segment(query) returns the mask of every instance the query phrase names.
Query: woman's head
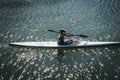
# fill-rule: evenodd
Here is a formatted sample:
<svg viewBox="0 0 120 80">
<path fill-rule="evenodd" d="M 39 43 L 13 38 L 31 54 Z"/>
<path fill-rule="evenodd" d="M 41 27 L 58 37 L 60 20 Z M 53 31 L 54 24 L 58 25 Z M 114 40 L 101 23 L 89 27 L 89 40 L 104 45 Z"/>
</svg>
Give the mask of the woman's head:
<svg viewBox="0 0 120 80">
<path fill-rule="evenodd" d="M 60 30 L 60 33 L 65 33 L 67 31 L 63 30 Z"/>
</svg>

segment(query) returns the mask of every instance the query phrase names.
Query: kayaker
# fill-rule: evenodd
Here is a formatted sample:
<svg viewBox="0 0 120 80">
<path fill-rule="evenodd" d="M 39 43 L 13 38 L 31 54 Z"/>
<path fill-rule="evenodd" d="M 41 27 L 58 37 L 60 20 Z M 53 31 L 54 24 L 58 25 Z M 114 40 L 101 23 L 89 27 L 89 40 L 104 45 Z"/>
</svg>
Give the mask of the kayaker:
<svg viewBox="0 0 120 80">
<path fill-rule="evenodd" d="M 70 37 L 75 35 L 73 34 L 69 34 L 65 32 L 67 31 L 63 30 L 60 30 L 58 36 L 58 44 L 60 45 L 64 45 L 76 43 L 77 42 L 72 40 L 64 41 L 64 36 Z"/>
</svg>

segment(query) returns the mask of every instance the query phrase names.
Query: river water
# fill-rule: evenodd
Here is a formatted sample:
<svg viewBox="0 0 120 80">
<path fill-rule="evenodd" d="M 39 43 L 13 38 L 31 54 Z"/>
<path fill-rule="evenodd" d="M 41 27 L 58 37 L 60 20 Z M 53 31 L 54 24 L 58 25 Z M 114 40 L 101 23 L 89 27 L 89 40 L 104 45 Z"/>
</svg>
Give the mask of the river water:
<svg viewBox="0 0 120 80">
<path fill-rule="evenodd" d="M 68 33 L 85 34 L 89 35 L 86 39 L 78 37 L 71 37 L 71 39 L 83 40 L 90 41 L 120 41 L 120 0 L 1 0 L 0 3 L 0 80 L 120 80 L 120 47 L 118 46 L 103 47 L 93 48 L 85 48 L 69 50 L 65 50 L 49 49 L 39 49 L 16 47 L 8 46 L 8 43 L 12 42 L 33 41 L 57 41 L 57 34 L 46 31 L 49 29 L 56 30 L 65 29 Z"/>
</svg>

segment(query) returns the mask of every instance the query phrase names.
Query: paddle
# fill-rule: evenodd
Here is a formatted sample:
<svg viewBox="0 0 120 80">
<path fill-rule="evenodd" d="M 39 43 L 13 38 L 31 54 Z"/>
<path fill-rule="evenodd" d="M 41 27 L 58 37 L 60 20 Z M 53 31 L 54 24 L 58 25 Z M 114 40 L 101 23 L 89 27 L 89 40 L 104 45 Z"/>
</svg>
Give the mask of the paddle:
<svg viewBox="0 0 120 80">
<path fill-rule="evenodd" d="M 85 37 L 83 38 L 89 37 L 86 35 L 82 34 L 78 35 L 80 34 L 77 34 L 73 36 Z M 60 32 L 52 30 L 48 30 L 48 31 L 56 33 L 60 33 Z"/>
</svg>

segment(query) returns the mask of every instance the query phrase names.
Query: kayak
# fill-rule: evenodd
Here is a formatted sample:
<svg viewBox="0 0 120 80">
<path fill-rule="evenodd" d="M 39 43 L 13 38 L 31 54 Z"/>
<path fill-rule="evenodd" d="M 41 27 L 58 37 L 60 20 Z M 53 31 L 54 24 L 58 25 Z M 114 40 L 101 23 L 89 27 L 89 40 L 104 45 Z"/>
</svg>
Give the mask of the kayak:
<svg viewBox="0 0 120 80">
<path fill-rule="evenodd" d="M 31 47 L 44 48 L 80 48 L 84 47 L 82 48 L 87 47 L 93 47 L 106 46 L 119 45 L 120 45 L 120 42 L 95 42 L 83 41 L 72 44 L 66 45 L 58 45 L 57 42 L 53 41 L 55 42 L 47 41 L 43 41 L 41 42 L 14 42 L 9 44 L 9 45 L 14 46 L 18 46 L 27 47 Z"/>
</svg>

